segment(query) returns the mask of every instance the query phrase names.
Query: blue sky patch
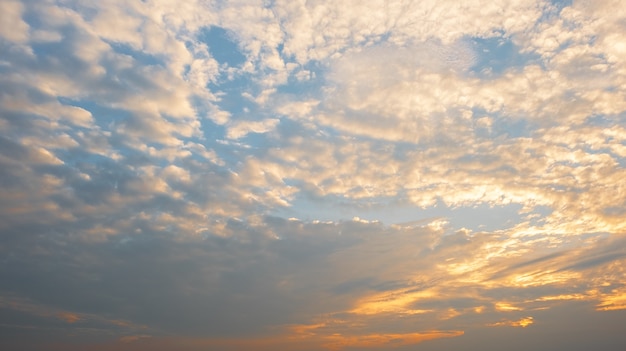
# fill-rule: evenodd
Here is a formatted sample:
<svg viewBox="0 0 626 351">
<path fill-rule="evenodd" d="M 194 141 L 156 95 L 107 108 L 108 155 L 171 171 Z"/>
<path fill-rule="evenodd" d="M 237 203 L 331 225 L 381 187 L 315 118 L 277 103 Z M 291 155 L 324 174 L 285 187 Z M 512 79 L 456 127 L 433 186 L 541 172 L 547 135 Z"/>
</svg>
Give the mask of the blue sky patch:
<svg viewBox="0 0 626 351">
<path fill-rule="evenodd" d="M 197 39 L 207 45 L 212 56 L 221 64 L 227 64 L 228 66 L 235 67 L 241 65 L 246 61 L 246 57 L 240 50 L 234 36 L 226 30 L 220 27 L 212 26 L 201 30 Z"/>
<path fill-rule="evenodd" d="M 501 37 L 479 38 L 470 38 L 471 45 L 476 53 L 476 62 L 469 70 L 482 77 L 489 78 L 494 78 L 499 76 L 508 70 L 518 69 L 534 62 L 539 62 L 537 55 L 529 53 L 520 53 L 520 48 L 514 44 L 510 38 Z"/>
</svg>

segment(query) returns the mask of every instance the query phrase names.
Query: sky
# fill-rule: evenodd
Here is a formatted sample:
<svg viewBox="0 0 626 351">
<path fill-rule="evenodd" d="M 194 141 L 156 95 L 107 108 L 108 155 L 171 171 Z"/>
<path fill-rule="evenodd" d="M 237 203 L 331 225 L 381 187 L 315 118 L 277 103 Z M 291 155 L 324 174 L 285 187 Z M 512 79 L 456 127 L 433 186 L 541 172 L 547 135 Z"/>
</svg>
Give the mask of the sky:
<svg viewBox="0 0 626 351">
<path fill-rule="evenodd" d="M 541 0 L 328 0 L 101 0 L 1 0 L 0 5 L 0 348 L 5 350 L 236 351 L 465 350 L 622 350 L 626 342 L 626 60 L 626 8 L 620 0 L 549 1 Z"/>
</svg>

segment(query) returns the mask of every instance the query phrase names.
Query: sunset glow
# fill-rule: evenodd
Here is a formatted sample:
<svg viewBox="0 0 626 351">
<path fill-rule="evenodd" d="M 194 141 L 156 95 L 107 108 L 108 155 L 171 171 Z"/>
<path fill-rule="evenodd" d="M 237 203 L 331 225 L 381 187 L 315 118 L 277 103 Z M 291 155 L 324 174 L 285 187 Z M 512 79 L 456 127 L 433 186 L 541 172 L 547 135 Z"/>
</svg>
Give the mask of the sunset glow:
<svg viewBox="0 0 626 351">
<path fill-rule="evenodd" d="M 1 0 L 0 13 L 0 350 L 76 350 L 169 351 L 314 350 L 525 351 L 530 350 L 623 351 L 626 340 L 626 8 L 620 0 L 232 0 Z"/>
</svg>

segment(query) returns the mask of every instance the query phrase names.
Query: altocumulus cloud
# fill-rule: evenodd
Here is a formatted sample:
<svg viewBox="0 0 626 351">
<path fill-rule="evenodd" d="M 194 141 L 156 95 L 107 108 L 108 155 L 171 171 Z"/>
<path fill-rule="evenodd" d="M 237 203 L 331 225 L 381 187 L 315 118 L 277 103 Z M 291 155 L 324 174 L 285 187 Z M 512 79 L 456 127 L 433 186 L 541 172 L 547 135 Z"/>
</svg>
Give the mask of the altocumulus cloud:
<svg viewBox="0 0 626 351">
<path fill-rule="evenodd" d="M 110 0 L 95 3 L 67 0 L 6 0 L 0 8 L 0 346 L 18 350 L 170 350 L 285 350 L 414 349 L 498 349 L 504 341 L 514 349 L 619 349 L 626 341 L 619 327 L 626 321 L 625 241 L 626 175 L 626 13 L 619 1 L 441 1 L 150 1 L 134 2 Z"/>
</svg>

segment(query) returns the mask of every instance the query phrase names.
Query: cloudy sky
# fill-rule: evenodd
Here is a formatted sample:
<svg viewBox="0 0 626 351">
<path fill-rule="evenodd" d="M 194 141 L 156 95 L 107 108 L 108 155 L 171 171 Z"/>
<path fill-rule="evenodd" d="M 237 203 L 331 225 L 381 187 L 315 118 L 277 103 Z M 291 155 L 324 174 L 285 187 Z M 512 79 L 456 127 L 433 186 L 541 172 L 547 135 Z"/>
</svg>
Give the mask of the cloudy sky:
<svg viewBox="0 0 626 351">
<path fill-rule="evenodd" d="M 477 350 L 623 350 L 626 339 L 626 8 L 620 0 L 549 1 L 545 0 L 233 0 L 104 0 L 1 0 L 0 5 L 0 348 L 9 350 L 236 351 L 243 350 Z"/>
</svg>

